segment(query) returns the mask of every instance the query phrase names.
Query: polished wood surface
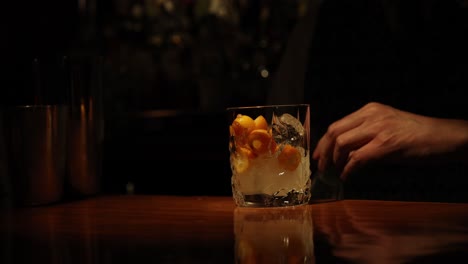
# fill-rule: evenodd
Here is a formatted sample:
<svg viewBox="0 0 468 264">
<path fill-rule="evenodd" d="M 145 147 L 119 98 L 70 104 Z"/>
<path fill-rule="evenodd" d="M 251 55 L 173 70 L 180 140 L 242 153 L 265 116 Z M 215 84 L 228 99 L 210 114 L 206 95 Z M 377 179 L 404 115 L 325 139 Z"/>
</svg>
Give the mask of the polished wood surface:
<svg viewBox="0 0 468 264">
<path fill-rule="evenodd" d="M 276 254 L 277 263 L 463 263 L 468 262 L 468 204 L 358 200 L 347 200 L 281 209 L 236 208 L 231 197 L 193 196 L 124 195 L 120 196 L 103 196 L 46 206 L 5 210 L 0 217 L 1 252 L 0 263 L 237 263 L 273 263 L 263 253 Z"/>
</svg>

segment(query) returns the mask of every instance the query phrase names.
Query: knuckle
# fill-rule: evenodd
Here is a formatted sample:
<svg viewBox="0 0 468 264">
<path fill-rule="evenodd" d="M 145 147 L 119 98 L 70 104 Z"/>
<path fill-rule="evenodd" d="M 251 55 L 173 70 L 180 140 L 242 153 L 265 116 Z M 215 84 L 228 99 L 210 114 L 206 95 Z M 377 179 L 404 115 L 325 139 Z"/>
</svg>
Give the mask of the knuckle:
<svg viewBox="0 0 468 264">
<path fill-rule="evenodd" d="M 354 168 L 361 167 L 365 164 L 365 160 L 364 157 L 359 150 L 351 152 L 348 158 L 348 164 L 350 164 L 350 166 Z"/>
<path fill-rule="evenodd" d="M 368 103 L 362 108 L 369 112 L 376 112 L 380 111 L 381 107 L 382 109 L 382 104 L 375 102 L 370 102 Z"/>
<path fill-rule="evenodd" d="M 367 109 L 368 108 L 374 108 L 382 106 L 380 105 L 382 104 L 373 101 L 366 104 Z"/>
<path fill-rule="evenodd" d="M 335 141 L 335 148 L 339 151 L 344 150 L 342 149 L 346 148 L 347 144 L 347 140 L 342 136 L 338 136 Z"/>
<path fill-rule="evenodd" d="M 338 133 L 338 124 L 335 122 L 336 123 L 332 123 L 329 127 L 328 126 L 327 133 L 330 138 L 335 139 L 337 138 L 339 134 Z"/>
</svg>

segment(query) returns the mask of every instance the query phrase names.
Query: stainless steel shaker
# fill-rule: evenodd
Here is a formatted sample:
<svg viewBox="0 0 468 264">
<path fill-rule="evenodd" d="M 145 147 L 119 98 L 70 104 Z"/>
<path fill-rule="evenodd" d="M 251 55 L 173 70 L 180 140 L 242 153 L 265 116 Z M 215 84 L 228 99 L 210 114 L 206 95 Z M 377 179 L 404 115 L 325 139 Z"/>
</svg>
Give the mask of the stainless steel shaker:
<svg viewBox="0 0 468 264">
<path fill-rule="evenodd" d="M 66 169 L 66 151 L 68 119 L 68 106 L 64 105 L 23 105 L 21 106 L 14 106 L 6 110 L 5 123 L 5 136 L 12 197 L 14 205 L 25 206 L 30 206 L 46 204 L 62 200 L 64 190 L 63 186 Z"/>
</svg>

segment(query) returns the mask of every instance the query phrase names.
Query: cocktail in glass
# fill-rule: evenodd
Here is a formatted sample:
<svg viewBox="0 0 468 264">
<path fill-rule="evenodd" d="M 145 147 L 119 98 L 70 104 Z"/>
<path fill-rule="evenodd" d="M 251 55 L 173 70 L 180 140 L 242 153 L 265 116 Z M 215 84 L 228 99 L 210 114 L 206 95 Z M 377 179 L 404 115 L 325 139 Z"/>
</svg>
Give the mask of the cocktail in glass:
<svg viewBox="0 0 468 264">
<path fill-rule="evenodd" d="M 233 196 L 237 205 L 243 207 L 267 207 L 286 206 L 307 204 L 310 198 L 311 174 L 309 148 L 309 105 L 304 104 L 296 105 L 279 105 L 240 107 L 232 107 L 227 109 L 229 117 L 229 140 L 230 162 L 232 174 L 231 181 Z"/>
</svg>

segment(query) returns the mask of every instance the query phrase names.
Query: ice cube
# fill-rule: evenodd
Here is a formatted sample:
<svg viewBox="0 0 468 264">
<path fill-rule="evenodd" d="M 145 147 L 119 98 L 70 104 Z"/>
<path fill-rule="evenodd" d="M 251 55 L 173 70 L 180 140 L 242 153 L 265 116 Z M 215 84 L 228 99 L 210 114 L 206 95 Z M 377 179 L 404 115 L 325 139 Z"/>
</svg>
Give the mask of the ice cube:
<svg viewBox="0 0 468 264">
<path fill-rule="evenodd" d="M 303 142 L 304 132 L 304 128 L 298 119 L 293 116 L 289 114 L 284 114 L 277 118 L 273 118 L 272 126 L 272 130 L 273 136 L 277 144 L 289 144 L 293 146 L 302 146 Z"/>
</svg>

